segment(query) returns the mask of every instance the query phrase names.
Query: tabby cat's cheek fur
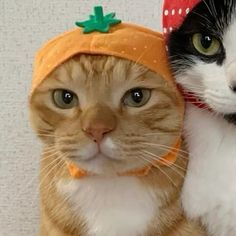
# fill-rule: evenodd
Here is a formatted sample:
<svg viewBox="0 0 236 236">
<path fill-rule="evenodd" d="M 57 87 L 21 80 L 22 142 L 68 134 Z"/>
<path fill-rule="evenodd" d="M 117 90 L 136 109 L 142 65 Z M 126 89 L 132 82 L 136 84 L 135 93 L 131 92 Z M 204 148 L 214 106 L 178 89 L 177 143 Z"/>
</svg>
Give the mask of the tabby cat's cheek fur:
<svg viewBox="0 0 236 236">
<path fill-rule="evenodd" d="M 184 89 L 193 93 L 211 108 L 212 112 L 195 107 L 194 104 L 188 104 L 186 113 L 185 126 L 185 136 L 188 144 L 190 155 L 190 161 L 183 191 L 183 203 L 185 210 L 189 216 L 195 219 L 201 219 L 213 236 L 236 236 L 236 187 L 235 183 L 236 173 L 236 147 L 235 143 L 236 139 L 236 38 L 236 1 L 232 0 L 204 0 L 199 3 L 187 16 L 182 25 L 170 35 L 169 48 L 170 59 L 177 81 Z M 216 40 L 220 43 L 219 50 L 213 55 L 204 55 L 197 50 L 193 42 L 193 35 L 198 34 L 204 35 L 205 39 Z M 208 50 L 209 42 L 203 40 L 202 43 L 206 46 L 205 50 Z"/>
</svg>

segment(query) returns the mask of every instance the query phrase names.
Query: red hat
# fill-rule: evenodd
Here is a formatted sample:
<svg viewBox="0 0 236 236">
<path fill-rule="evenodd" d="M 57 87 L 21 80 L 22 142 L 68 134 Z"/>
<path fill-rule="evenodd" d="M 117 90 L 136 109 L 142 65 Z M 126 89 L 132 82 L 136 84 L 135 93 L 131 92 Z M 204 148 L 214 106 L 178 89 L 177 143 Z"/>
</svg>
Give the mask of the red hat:
<svg viewBox="0 0 236 236">
<path fill-rule="evenodd" d="M 181 25 L 184 20 L 185 16 L 202 0 L 164 0 L 163 11 L 163 29 L 164 35 L 168 35 L 172 30 L 177 28 Z"/>
</svg>

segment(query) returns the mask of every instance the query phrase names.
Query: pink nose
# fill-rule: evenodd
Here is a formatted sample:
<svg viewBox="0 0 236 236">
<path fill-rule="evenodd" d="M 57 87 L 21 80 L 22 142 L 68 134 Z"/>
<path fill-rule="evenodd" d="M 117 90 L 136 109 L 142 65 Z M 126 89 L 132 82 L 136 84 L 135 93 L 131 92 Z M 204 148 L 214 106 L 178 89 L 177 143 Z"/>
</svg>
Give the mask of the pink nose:
<svg viewBox="0 0 236 236">
<path fill-rule="evenodd" d="M 91 124 L 83 130 L 92 140 L 98 143 L 100 143 L 101 142 L 105 135 L 106 134 L 112 131 L 113 129 L 113 128 L 106 125 L 102 123 L 94 123 L 96 124 Z"/>
<path fill-rule="evenodd" d="M 83 111 L 82 115 L 81 116 L 81 127 L 83 132 L 95 142 L 100 143 L 106 134 L 112 132 L 116 127 L 117 122 L 116 117 L 111 109 L 107 106 L 99 104 L 95 104 L 95 105 L 90 107 Z"/>
</svg>

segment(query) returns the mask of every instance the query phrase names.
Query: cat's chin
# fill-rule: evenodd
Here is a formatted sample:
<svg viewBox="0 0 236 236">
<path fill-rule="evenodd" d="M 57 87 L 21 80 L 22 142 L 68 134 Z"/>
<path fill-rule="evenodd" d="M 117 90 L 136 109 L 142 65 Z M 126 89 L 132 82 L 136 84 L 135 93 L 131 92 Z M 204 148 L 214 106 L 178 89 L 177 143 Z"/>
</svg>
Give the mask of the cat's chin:
<svg viewBox="0 0 236 236">
<path fill-rule="evenodd" d="M 142 167 L 140 164 L 142 163 L 132 163 L 128 161 L 104 155 L 100 153 L 87 160 L 82 160 L 74 158 L 71 160 L 74 164 L 87 171 L 90 173 L 97 175 L 116 175 L 119 173 L 123 173 L 131 169 L 134 169 Z"/>
</svg>

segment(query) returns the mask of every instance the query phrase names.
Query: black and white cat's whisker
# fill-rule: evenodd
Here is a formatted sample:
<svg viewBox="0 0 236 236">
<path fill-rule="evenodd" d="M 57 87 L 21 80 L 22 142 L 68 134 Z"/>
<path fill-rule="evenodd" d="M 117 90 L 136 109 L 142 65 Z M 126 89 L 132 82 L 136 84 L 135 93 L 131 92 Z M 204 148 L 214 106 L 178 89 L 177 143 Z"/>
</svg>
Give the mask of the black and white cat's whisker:
<svg viewBox="0 0 236 236">
<path fill-rule="evenodd" d="M 204 91 L 200 91 L 204 89 L 202 86 L 202 88 L 200 87 L 188 86 L 188 90 L 186 89 L 181 90 L 184 92 L 184 96 L 189 96 L 193 95 L 190 93 L 193 93 L 202 97 L 205 95 Z"/>
<path fill-rule="evenodd" d="M 192 13 L 193 14 L 200 16 L 205 22 L 211 23 L 209 19 L 205 16 L 196 12 L 193 10 Z"/>
<path fill-rule="evenodd" d="M 215 15 L 211 9 L 213 9 L 207 4 L 206 0 L 203 0 L 203 1 L 207 8 L 210 14 L 215 18 L 218 16 L 216 15 Z"/>
<path fill-rule="evenodd" d="M 207 96 L 210 96 L 214 98 L 222 99 L 232 101 L 232 97 L 230 97 L 226 95 L 225 95 L 223 91 L 221 93 L 218 89 L 217 91 L 213 90 L 206 90 Z M 235 102 L 236 100 L 236 95 L 235 97 Z"/>
<path fill-rule="evenodd" d="M 209 93 L 207 97 L 206 96 L 206 101 L 209 103 L 214 107 L 216 107 L 215 111 L 216 110 L 218 110 L 225 111 L 223 110 L 227 109 L 227 111 L 231 111 L 232 113 L 236 113 L 236 102 L 232 101 L 230 98 L 226 97 L 222 97 L 218 96 L 219 97 L 213 96 L 209 96 Z M 226 111 L 225 113 L 227 113 Z"/>
<path fill-rule="evenodd" d="M 205 89 L 205 86 L 202 84 L 194 84 L 186 83 L 185 81 L 184 86 L 182 89 L 185 90 L 187 90 L 187 88 L 201 89 Z M 198 92 L 203 92 L 201 90 Z"/>
<path fill-rule="evenodd" d="M 203 102 L 205 100 L 205 96 L 201 95 L 203 96 L 196 96 L 196 93 L 194 94 L 196 98 L 197 97 L 200 101 L 200 98 Z M 194 97 L 190 95 L 187 95 L 183 97 L 186 99 L 191 99 Z"/>
<path fill-rule="evenodd" d="M 184 86 L 183 88 L 182 86 L 182 90 L 188 92 L 190 87 L 190 89 L 193 89 L 199 92 L 200 93 L 205 93 L 201 90 L 205 89 L 205 86 L 200 84 L 196 85 L 187 83 L 185 81 Z"/>
</svg>

